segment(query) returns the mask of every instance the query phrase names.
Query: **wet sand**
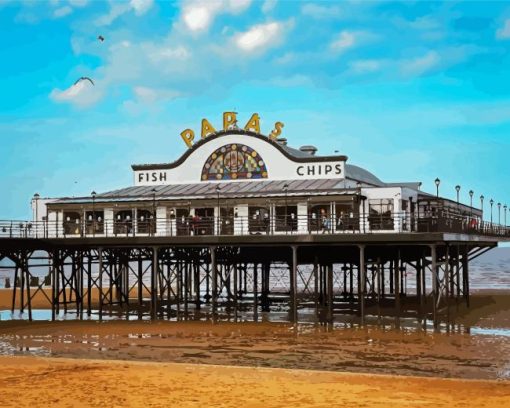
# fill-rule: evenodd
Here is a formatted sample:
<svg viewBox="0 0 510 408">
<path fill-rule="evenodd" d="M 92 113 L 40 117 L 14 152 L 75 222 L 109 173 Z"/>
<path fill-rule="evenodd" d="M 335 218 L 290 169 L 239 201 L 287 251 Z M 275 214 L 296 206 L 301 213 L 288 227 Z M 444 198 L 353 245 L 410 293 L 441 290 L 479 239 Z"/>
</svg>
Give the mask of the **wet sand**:
<svg viewBox="0 0 510 408">
<path fill-rule="evenodd" d="M 297 329 L 289 324 L 257 323 L 165 322 L 111 321 L 102 323 L 90 321 L 33 322 L 10 321 L 0 324 L 0 353 L 6 355 L 32 355 L 73 358 L 111 359 L 210 364 L 358 372 L 371 373 L 481 379 L 493 379 L 510 378 L 510 338 L 502 336 L 471 335 L 462 333 L 447 334 L 378 328 L 331 328 L 314 325 L 300 325 Z"/>
<path fill-rule="evenodd" d="M 195 407 L 199 406 L 244 407 L 331 407 L 338 406 L 381 407 L 505 407 L 510 403 L 510 382 L 478 381 L 399 377 L 313 371 L 202 365 L 108 361 L 32 358 L 12 358 L 0 357 L 0 407 L 66 406 L 117 407 Z"/>
<path fill-rule="evenodd" d="M 302 324 L 297 327 L 282 323 L 236 323 L 222 322 L 214 324 L 210 321 L 131 321 L 119 320 L 100 323 L 96 321 L 60 321 L 54 322 L 0 321 L 0 355 L 32 355 L 73 358 L 113 359 L 288 368 L 389 374 L 481 379 L 510 378 L 510 296 L 507 291 L 477 291 L 472 295 L 470 309 L 461 304 L 455 311 L 455 332 L 441 333 L 406 328 L 395 331 L 390 318 L 385 326 L 369 326 L 362 328 L 353 323 L 331 327 L 314 324 Z M 466 328 L 474 326 L 478 327 L 478 332 L 503 333 L 507 335 L 469 335 Z"/>
</svg>

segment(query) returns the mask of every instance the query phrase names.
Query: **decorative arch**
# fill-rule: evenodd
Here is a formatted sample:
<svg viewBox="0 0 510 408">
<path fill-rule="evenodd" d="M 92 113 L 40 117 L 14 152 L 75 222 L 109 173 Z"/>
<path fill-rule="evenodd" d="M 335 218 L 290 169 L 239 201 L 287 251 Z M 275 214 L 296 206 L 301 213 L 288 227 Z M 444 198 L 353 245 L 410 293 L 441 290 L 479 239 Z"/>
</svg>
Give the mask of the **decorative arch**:
<svg viewBox="0 0 510 408">
<path fill-rule="evenodd" d="M 269 177 L 265 163 L 258 153 L 250 147 L 242 144 L 227 144 L 217 149 L 209 156 L 204 165 L 202 170 L 201 177 L 201 181 L 212 180 L 225 180 L 248 179 L 260 179 Z"/>
</svg>

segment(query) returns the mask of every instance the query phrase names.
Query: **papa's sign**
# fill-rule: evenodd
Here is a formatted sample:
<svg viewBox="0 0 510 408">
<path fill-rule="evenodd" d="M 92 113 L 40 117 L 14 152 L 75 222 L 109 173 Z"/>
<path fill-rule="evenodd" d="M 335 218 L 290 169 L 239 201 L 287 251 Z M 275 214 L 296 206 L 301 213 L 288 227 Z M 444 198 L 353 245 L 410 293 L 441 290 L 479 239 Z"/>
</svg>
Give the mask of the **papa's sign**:
<svg viewBox="0 0 510 408">
<path fill-rule="evenodd" d="M 239 129 L 237 125 L 237 112 L 223 112 L 223 130 Z M 260 118 L 258 114 L 254 112 L 244 127 L 244 130 L 252 131 L 260 135 Z M 201 138 L 203 139 L 217 132 L 216 130 L 206 118 L 202 119 L 201 134 Z M 180 134 L 186 145 L 191 148 L 194 142 L 195 136 L 195 132 L 191 129 L 186 129 Z M 276 122 L 273 129 L 268 136 L 270 140 L 276 140 L 281 133 L 284 126 L 283 122 Z"/>
</svg>

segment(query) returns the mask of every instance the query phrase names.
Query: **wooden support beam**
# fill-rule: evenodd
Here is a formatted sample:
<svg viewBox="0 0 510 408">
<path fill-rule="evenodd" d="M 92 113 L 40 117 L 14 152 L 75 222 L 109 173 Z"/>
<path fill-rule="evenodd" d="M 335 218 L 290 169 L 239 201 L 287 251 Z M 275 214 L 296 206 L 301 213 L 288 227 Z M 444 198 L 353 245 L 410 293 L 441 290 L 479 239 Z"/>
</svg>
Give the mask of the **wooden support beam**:
<svg viewBox="0 0 510 408">
<path fill-rule="evenodd" d="M 159 248 L 154 246 L 152 249 L 153 260 L 152 258 L 151 279 L 151 302 L 150 306 L 151 312 L 151 319 L 154 320 L 157 318 L 158 300 L 157 296 L 158 294 L 157 279 L 159 267 L 159 252 L 158 254 Z"/>
<path fill-rule="evenodd" d="M 365 315 L 365 299 L 366 277 L 365 252 L 365 245 L 359 245 L 359 272 L 358 277 L 360 284 L 360 290 L 358 294 L 359 311 L 361 319 L 361 324 L 364 325 Z"/>
<path fill-rule="evenodd" d="M 292 256 L 290 272 L 290 301 L 291 299 L 290 306 L 290 320 L 295 323 L 299 322 L 298 321 L 297 302 L 297 279 L 298 257 L 298 246 L 293 245 L 291 248 L 292 252 Z"/>
<path fill-rule="evenodd" d="M 432 297 L 433 309 L 432 307 L 433 315 L 433 320 L 434 328 L 437 329 L 439 325 L 438 317 L 437 312 L 438 287 L 437 251 L 436 244 L 430 246 L 431 252 L 431 260 L 432 282 Z"/>
</svg>

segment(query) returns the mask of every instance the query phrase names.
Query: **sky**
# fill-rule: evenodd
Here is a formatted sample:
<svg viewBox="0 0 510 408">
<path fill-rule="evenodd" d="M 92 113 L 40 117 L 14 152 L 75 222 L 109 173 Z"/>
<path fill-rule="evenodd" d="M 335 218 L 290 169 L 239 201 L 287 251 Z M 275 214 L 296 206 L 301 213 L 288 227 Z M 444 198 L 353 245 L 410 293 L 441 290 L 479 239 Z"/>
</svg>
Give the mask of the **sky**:
<svg viewBox="0 0 510 408">
<path fill-rule="evenodd" d="M 360 165 L 387 182 L 422 181 L 422 190 L 435 193 L 434 179 L 441 178 L 440 195 L 455 199 L 455 185 L 461 185 L 461 201 L 469 203 L 468 190 L 474 190 L 474 205 L 479 205 L 479 195 L 484 194 L 487 218 L 490 198 L 494 199 L 494 220 L 498 203 L 510 205 L 509 180 L 510 176 L 510 2 L 342 1 L 273 1 L 225 0 L 160 2 L 149 0 L 111 1 L 64 0 L 46 1 L 0 1 L 0 219 L 29 219 L 31 198 L 36 191 L 43 197 L 83 196 L 133 185 L 131 164 L 172 162 L 187 150 L 179 133 L 189 127 L 200 133 L 201 118 L 206 118 L 218 129 L 222 127 L 222 112 L 236 111 L 241 124 L 256 111 L 261 117 L 261 132 L 268 134 L 278 120 L 285 124 L 282 134 L 293 148 L 313 143 L 322 155 L 338 153 L 348 155 L 348 163 Z M 79 77 L 90 77 L 95 85 L 83 80 L 74 84 Z"/>
</svg>

